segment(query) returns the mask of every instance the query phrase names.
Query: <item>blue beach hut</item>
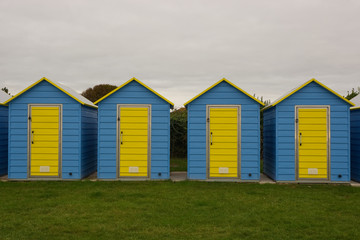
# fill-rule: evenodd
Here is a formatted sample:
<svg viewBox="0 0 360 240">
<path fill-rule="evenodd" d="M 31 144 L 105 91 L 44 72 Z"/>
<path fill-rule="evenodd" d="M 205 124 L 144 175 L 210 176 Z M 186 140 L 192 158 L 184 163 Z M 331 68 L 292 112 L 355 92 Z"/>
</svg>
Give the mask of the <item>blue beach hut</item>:
<svg viewBox="0 0 360 240">
<path fill-rule="evenodd" d="M 263 141 L 264 163 L 264 173 L 276 181 L 301 182 L 346 182 L 350 181 L 350 108 L 353 104 L 349 101 L 334 91 L 324 85 L 315 79 L 311 79 L 273 102 L 272 104 L 264 109 L 263 116 Z"/>
<path fill-rule="evenodd" d="M 6 93 L 2 91 L 0 91 L 0 176 L 5 175 L 8 173 L 8 106 L 3 102 L 6 102 L 11 96 Z"/>
<path fill-rule="evenodd" d="M 360 182 L 360 95 L 359 95 L 354 98 L 350 100 L 355 104 L 355 106 L 351 108 L 350 112 L 351 124 L 351 178 L 356 181 Z"/>
<path fill-rule="evenodd" d="M 222 79 L 199 94 L 184 104 L 188 111 L 188 169 L 187 173 L 189 179 L 222 181 L 226 180 L 235 181 L 240 181 L 245 180 L 256 181 L 260 179 L 260 107 L 264 104 L 226 79 Z"/>
<path fill-rule="evenodd" d="M 57 82 L 42 78 L 4 103 L 9 105 L 9 155 L 8 178 L 16 180 L 39 180 L 80 179 L 96 171 L 97 143 L 97 106 L 71 89 Z"/>
<path fill-rule="evenodd" d="M 98 148 L 98 179 L 138 180 L 155 179 L 169 179 L 170 175 L 170 110 L 174 104 L 137 79 L 132 78 L 102 98 L 95 102 L 98 106 L 99 111 Z"/>
</svg>

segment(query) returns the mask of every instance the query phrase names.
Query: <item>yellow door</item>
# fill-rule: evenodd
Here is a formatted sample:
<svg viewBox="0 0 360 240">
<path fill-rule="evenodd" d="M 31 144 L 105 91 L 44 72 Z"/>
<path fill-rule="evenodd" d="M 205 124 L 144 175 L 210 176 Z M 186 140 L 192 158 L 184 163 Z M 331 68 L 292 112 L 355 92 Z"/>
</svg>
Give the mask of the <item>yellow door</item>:
<svg viewBox="0 0 360 240">
<path fill-rule="evenodd" d="M 209 177 L 212 178 L 222 177 L 231 178 L 238 178 L 238 130 L 239 125 L 238 112 L 238 107 L 210 107 L 209 110 Z"/>
<path fill-rule="evenodd" d="M 59 177 L 59 145 L 60 123 L 59 119 L 60 115 L 60 107 L 56 106 L 46 107 L 36 106 L 32 106 L 31 109 L 30 130 L 29 134 L 30 134 L 30 177 Z"/>
<path fill-rule="evenodd" d="M 119 136 L 120 152 L 119 177 L 148 177 L 148 164 L 149 124 L 149 107 L 120 107 L 120 121 Z"/>
<path fill-rule="evenodd" d="M 298 172 L 298 179 L 328 179 L 328 129 L 327 108 L 299 108 L 298 111 Z"/>
</svg>

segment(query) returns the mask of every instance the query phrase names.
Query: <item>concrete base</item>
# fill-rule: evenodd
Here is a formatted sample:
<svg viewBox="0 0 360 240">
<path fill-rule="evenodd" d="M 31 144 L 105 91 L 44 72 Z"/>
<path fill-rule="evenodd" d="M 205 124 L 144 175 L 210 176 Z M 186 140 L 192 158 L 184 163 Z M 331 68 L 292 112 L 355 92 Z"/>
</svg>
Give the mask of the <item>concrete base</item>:
<svg viewBox="0 0 360 240">
<path fill-rule="evenodd" d="M 84 178 L 84 180 L 97 181 L 97 171 L 95 171 L 95 172 L 89 175 L 88 177 Z"/>
<path fill-rule="evenodd" d="M 187 172 L 183 171 L 184 172 L 171 172 L 170 175 L 171 181 L 176 182 L 183 181 L 187 180 Z"/>
<path fill-rule="evenodd" d="M 352 180 L 350 183 L 351 186 L 356 187 L 360 187 L 360 182 L 357 182 Z"/>
<path fill-rule="evenodd" d="M 246 183 L 251 183 L 268 184 L 273 184 L 277 183 L 264 174 L 261 173 L 260 176 L 260 180 L 250 180 L 232 179 L 220 179 L 222 178 L 214 179 L 216 178 L 210 179 L 199 180 L 197 179 L 190 179 L 190 181 L 195 181 L 212 182 L 229 182 Z M 186 176 L 186 172 L 180 172 L 182 173 Z M 185 181 L 185 178 L 184 179 Z"/>
<path fill-rule="evenodd" d="M 4 175 L 0 177 L 0 181 L 4 182 L 7 181 L 8 181 L 8 175 Z"/>
<path fill-rule="evenodd" d="M 260 175 L 260 182 L 258 183 L 263 184 L 274 184 L 277 183 L 266 175 L 262 173 Z"/>
<path fill-rule="evenodd" d="M 200 181 L 211 182 L 228 182 L 245 183 L 257 183 L 260 181 L 258 180 L 243 180 L 239 179 L 235 178 L 237 179 L 211 179 L 201 180 Z M 195 180 L 198 181 L 200 180 Z"/>
<path fill-rule="evenodd" d="M 290 181 L 284 182 L 280 181 L 276 182 L 261 172 L 259 181 L 255 180 L 219 180 L 215 179 L 205 180 L 192 180 L 192 181 L 215 182 L 231 182 L 248 183 L 271 184 L 335 184 L 350 185 L 354 187 L 360 187 L 360 182 L 353 181 L 349 182 L 308 182 Z M 8 175 L 4 175 L 0 177 L 0 182 L 17 181 L 29 182 L 30 181 L 86 181 L 90 180 L 91 181 L 150 181 L 150 179 L 140 179 L 142 178 L 136 179 L 131 178 L 111 179 L 97 179 L 97 172 L 95 172 L 90 175 L 82 180 L 78 179 L 8 179 Z M 186 181 L 187 179 L 187 172 L 171 172 L 170 177 L 171 181 L 175 182 Z M 167 181 L 166 179 L 162 180 L 158 179 L 155 181 Z"/>
</svg>

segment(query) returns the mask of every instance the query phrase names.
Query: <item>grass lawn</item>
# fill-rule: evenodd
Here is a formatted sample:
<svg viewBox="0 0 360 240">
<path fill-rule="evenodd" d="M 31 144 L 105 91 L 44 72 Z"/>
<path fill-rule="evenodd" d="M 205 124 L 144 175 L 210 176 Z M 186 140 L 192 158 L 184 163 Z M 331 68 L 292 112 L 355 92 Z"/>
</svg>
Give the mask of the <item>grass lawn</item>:
<svg viewBox="0 0 360 240">
<path fill-rule="evenodd" d="M 187 158 L 171 158 L 170 161 L 170 170 L 171 172 L 176 171 L 187 171 Z"/>
<path fill-rule="evenodd" d="M 356 226 L 360 219 L 360 189 L 348 186 L 324 185 L 272 185 L 202 182 L 95 182 L 85 181 L 83 182 L 0 182 L 0 239 L 198 239 L 356 239 L 360 239 L 360 229 Z"/>
</svg>

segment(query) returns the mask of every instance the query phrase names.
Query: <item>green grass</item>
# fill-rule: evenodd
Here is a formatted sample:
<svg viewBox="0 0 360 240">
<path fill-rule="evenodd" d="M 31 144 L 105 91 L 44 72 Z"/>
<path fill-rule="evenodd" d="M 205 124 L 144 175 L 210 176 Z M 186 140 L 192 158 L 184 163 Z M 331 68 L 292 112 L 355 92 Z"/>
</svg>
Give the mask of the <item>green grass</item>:
<svg viewBox="0 0 360 240">
<path fill-rule="evenodd" d="M 171 158 L 170 161 L 170 170 L 171 172 L 176 171 L 187 171 L 187 158 Z"/>
<path fill-rule="evenodd" d="M 83 182 L 0 182 L 0 239 L 277 239 L 360 239 L 360 230 L 357 225 L 360 219 L 360 188 L 332 185 L 272 185 L 202 182 L 93 182 L 85 181 Z"/>
</svg>

